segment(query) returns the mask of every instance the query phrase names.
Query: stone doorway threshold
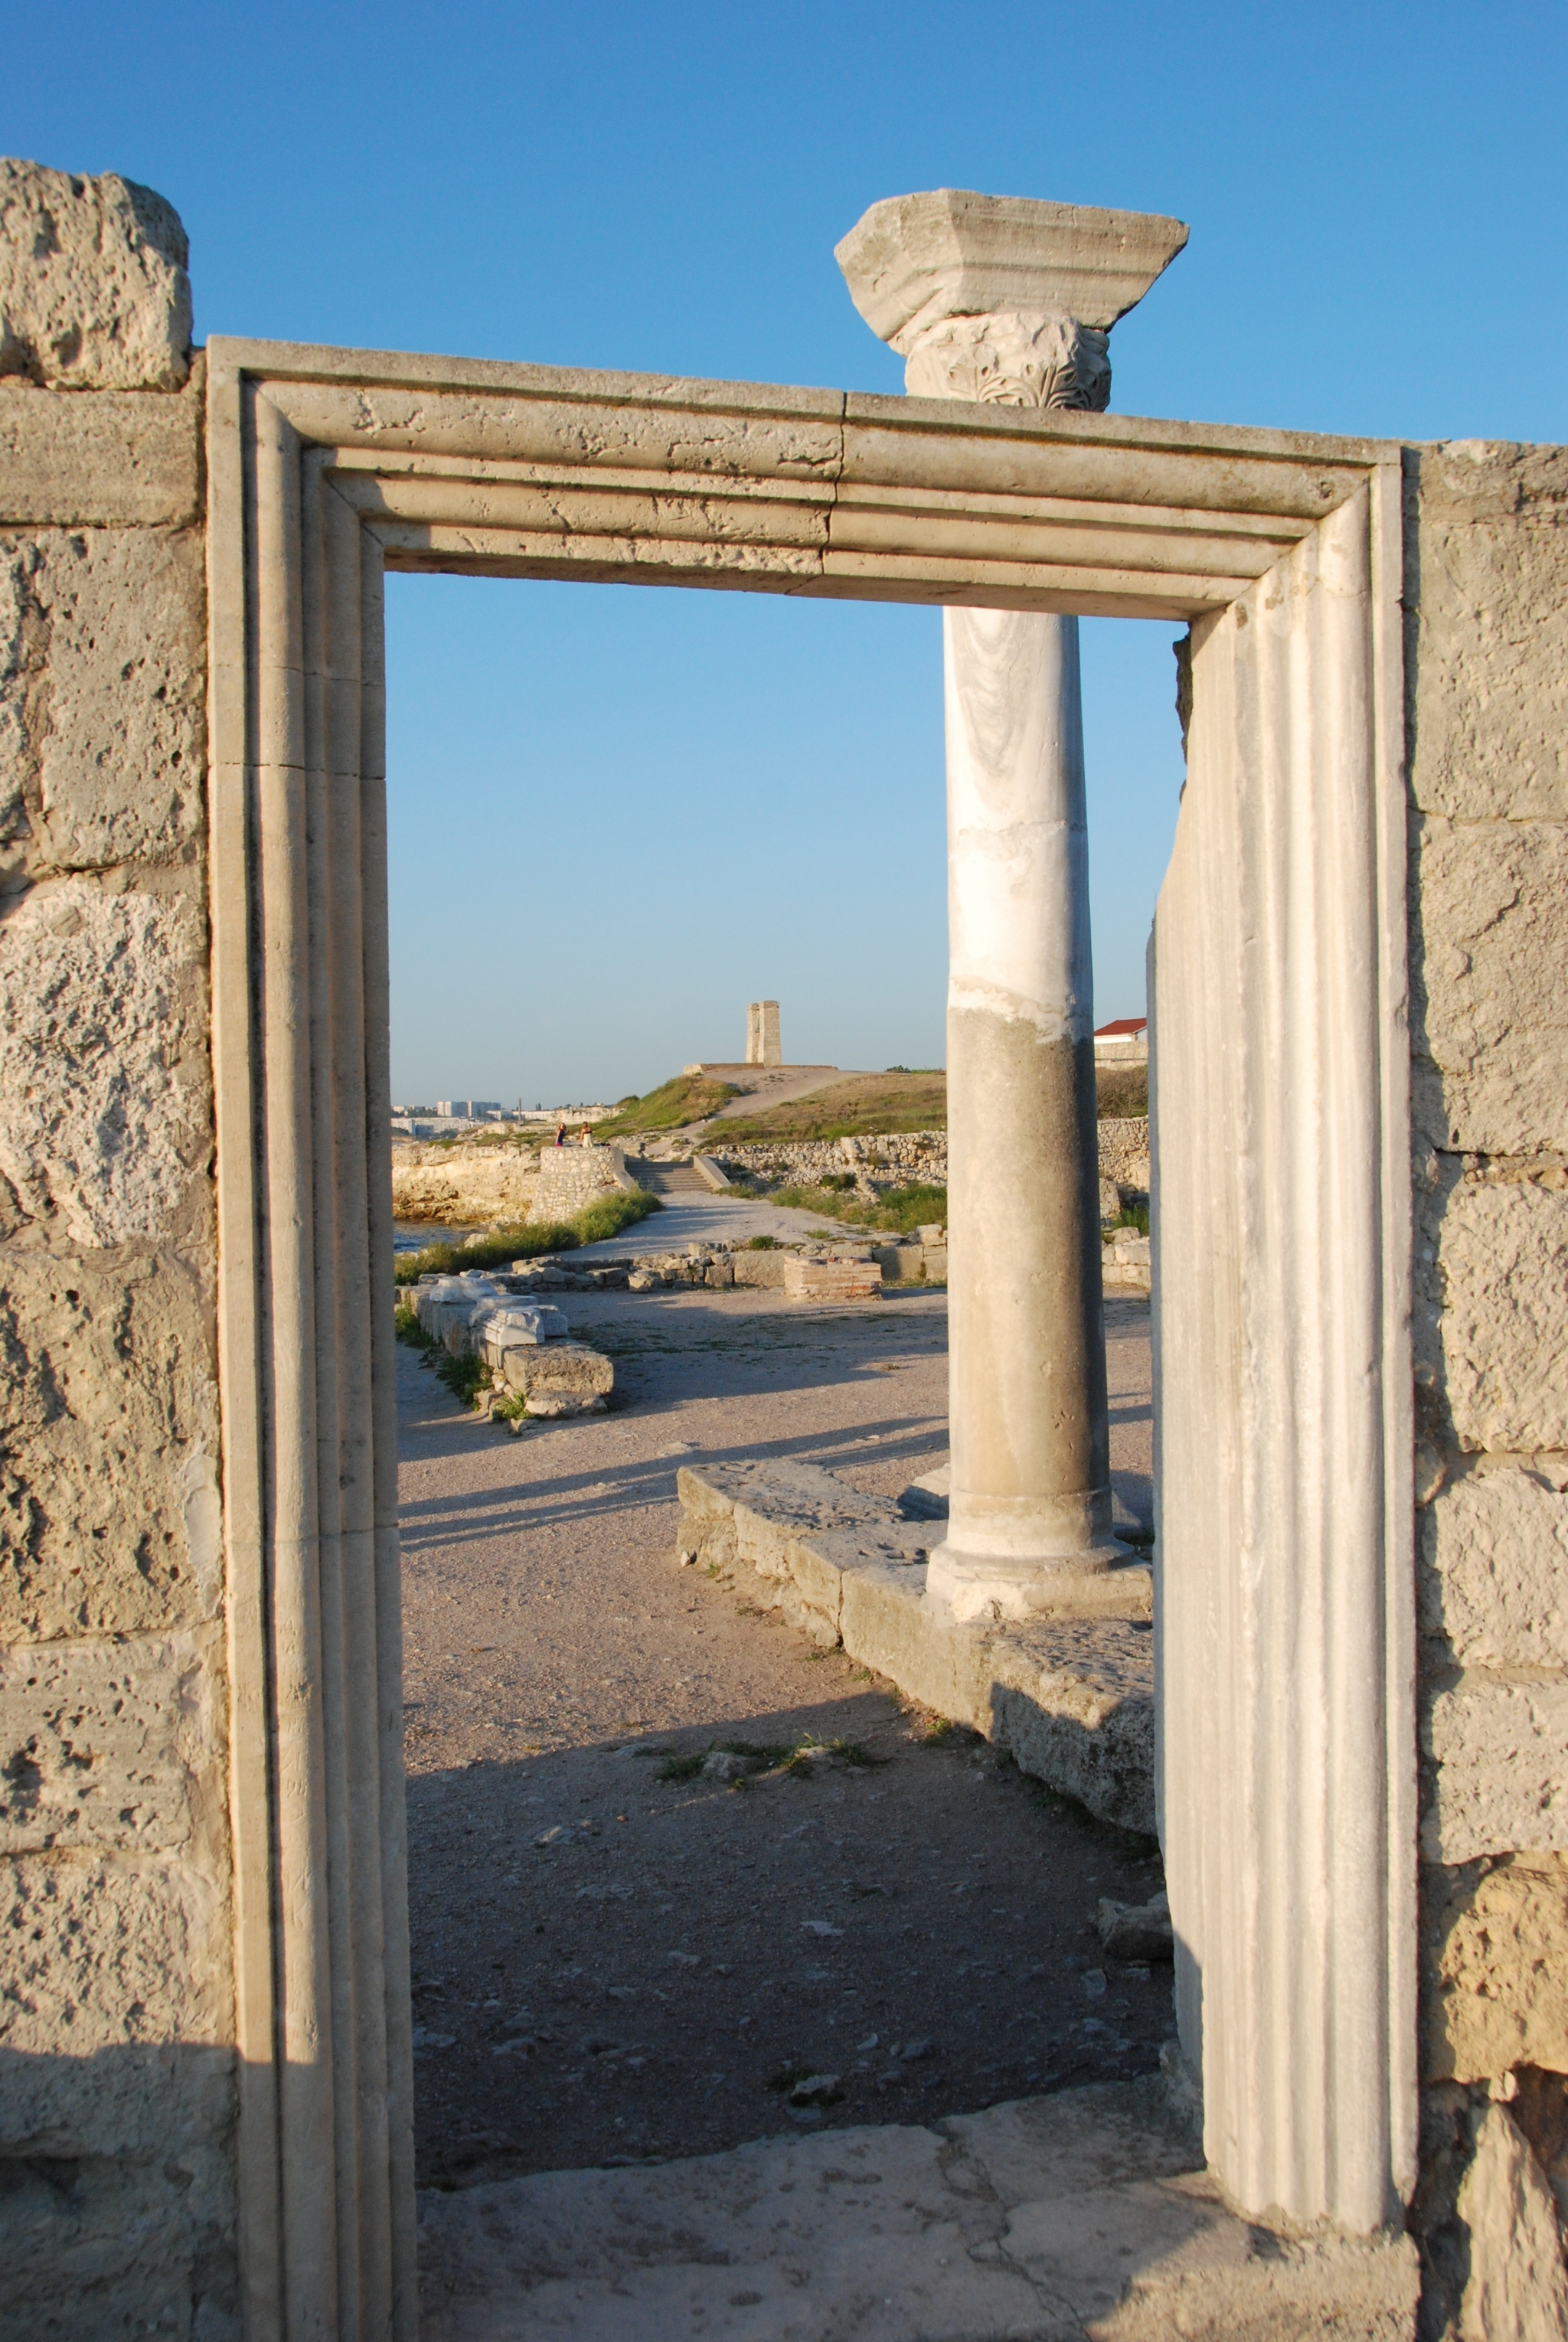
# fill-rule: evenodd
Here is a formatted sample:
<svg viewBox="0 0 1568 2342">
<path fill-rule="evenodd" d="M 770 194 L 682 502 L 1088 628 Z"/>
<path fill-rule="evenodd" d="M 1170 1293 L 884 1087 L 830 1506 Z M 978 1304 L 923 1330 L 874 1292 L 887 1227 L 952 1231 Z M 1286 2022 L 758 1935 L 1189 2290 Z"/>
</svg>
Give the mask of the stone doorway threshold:
<svg viewBox="0 0 1568 2342">
<path fill-rule="evenodd" d="M 549 2173 L 421 2197 L 422 2342 L 1168 2342 L 1173 2336 L 1287 2342 L 1322 2335 L 1393 2342 L 1412 2336 L 1419 2274 L 1413 2244 L 1402 2235 L 1363 2241 L 1283 2235 L 1231 2214 L 1203 2168 L 1193 2132 L 1158 2076 L 1010 2103 L 924 2127 L 878 2126 L 762 2140 L 726 2153 L 652 2166 Z"/>
</svg>

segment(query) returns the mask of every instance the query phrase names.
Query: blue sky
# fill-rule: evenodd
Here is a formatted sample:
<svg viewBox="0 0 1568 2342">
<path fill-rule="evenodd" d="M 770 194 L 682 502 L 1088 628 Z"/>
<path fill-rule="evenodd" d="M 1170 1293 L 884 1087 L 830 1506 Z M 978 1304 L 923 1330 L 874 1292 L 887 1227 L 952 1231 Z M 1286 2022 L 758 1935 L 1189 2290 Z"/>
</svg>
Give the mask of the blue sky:
<svg viewBox="0 0 1568 2342">
<path fill-rule="evenodd" d="M 1174 213 L 1191 223 L 1190 246 L 1112 341 L 1121 411 L 1408 437 L 1568 439 L 1564 274 L 1568 153 L 1562 125 L 1568 15 L 1561 6 L 1207 6 L 702 5 L 185 7 L 79 4 L 8 22 L 0 150 L 78 171 L 117 169 L 166 194 L 190 230 L 198 331 L 895 391 L 902 370 L 852 310 L 831 247 L 874 199 L 941 184 Z M 864 1066 L 941 1061 L 944 956 L 939 620 L 925 611 L 650 590 L 396 578 L 389 587 L 394 1086 L 400 1095 L 611 1096 L 656 1081 L 688 1057 L 739 1053 L 747 997 L 782 999 L 786 1055 Z M 1181 782 L 1168 626 L 1084 626 L 1097 1007 L 1102 1018 L 1141 1009 L 1143 950 Z"/>
</svg>

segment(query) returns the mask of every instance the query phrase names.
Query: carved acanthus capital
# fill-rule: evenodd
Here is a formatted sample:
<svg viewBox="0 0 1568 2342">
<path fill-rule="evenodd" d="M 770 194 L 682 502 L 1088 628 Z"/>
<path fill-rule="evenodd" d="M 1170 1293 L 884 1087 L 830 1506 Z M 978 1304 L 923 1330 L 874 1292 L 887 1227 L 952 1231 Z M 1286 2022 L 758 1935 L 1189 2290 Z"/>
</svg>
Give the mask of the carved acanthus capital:
<svg viewBox="0 0 1568 2342">
<path fill-rule="evenodd" d="M 910 395 L 964 399 L 1005 405 L 1101 412 L 1108 405 L 1111 380 L 1107 333 L 1060 314 L 1031 315 L 1013 308 L 988 315 L 951 317 L 924 329 L 906 354 L 905 385 Z"/>
<path fill-rule="evenodd" d="M 1187 240 L 1185 225 L 1166 217 L 939 189 L 874 204 L 835 250 L 853 298 L 867 324 L 906 359 L 906 387 L 913 395 L 1094 412 L 1104 410 L 1110 395 L 1109 329 L 1137 302 Z"/>
</svg>

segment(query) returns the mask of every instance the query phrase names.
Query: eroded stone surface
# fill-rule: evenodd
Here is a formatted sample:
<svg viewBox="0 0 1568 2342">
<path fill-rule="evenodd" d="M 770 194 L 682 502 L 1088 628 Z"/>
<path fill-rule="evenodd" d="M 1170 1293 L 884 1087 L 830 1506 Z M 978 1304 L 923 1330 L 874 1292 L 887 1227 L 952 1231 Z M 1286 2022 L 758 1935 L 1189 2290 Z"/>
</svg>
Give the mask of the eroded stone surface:
<svg viewBox="0 0 1568 2342">
<path fill-rule="evenodd" d="M 25 842 L 32 870 L 97 868 L 130 862 L 168 863 L 198 852 L 205 830 L 205 601 L 203 539 L 199 532 L 105 529 L 0 537 L 0 844 Z"/>
<path fill-rule="evenodd" d="M 1525 1850 L 1568 1850 L 1568 1680 L 1512 1681 L 1477 1671 L 1429 1696 L 1423 1730 L 1423 1749 L 1433 1767 L 1433 1787 L 1422 1829 L 1423 1850 L 1429 1861 L 1461 1865 L 1479 1856 Z"/>
<path fill-rule="evenodd" d="M 85 178 L 13 158 L 0 158 L 0 371 L 52 389 L 174 389 L 185 381 L 190 363 L 191 307 L 187 239 L 174 207 L 153 191 L 113 174 Z"/>
<path fill-rule="evenodd" d="M 102 1248 L 166 1233 L 208 1151 L 205 937 L 202 917 L 185 898 L 136 893 L 109 895 L 79 880 L 33 887 L 0 923 L 0 1087 L 8 1104 L 0 1132 L 0 1170 L 26 1216 L 50 1223 L 68 1244 Z"/>
<path fill-rule="evenodd" d="M 1553 2195 L 1529 2147 L 1503 2104 L 1493 2104 L 1482 2123 L 1473 2160 L 1458 2194 L 1457 2212 L 1469 2235 L 1470 2273 L 1460 2308 L 1460 2342 L 1559 2342 L 1568 2328 L 1568 2280 Z"/>
<path fill-rule="evenodd" d="M 1431 1144 L 1491 1154 L 1529 1153 L 1568 1146 L 1568 1091 L 1562 1076 L 1568 1047 L 1568 995 L 1561 973 L 1568 959 L 1568 822 L 1428 820 L 1415 848 L 1415 876 L 1419 891 L 1413 953 L 1416 1046 L 1415 1098 L 1420 1129 Z"/>
<path fill-rule="evenodd" d="M 222 2058 L 182 2056 L 182 2048 L 222 2043 L 227 2021 L 227 1912 L 205 1878 L 184 1864 L 107 1856 L 30 1856 L 0 1861 L 0 1942 L 8 1991 L 0 2005 L 0 2150 L 132 2154 L 156 2146 L 174 2120 L 185 2134 L 221 2123 L 225 2092 Z"/>
<path fill-rule="evenodd" d="M 1568 1859 L 1548 1856 L 1510 1857 L 1493 1867 L 1475 1863 L 1450 1872 L 1429 1868 L 1423 1873 L 1425 2005 L 1424 2070 L 1429 2079 L 1464 2082 L 1500 2077 L 1522 2064 L 1568 2074 Z"/>
<path fill-rule="evenodd" d="M 1442 1364 L 1453 1433 L 1462 1448 L 1522 1453 L 1568 1448 L 1568 1381 L 1561 1368 L 1568 1350 L 1568 1194 L 1528 1183 L 1464 1184 L 1450 1195 L 1442 1219 L 1436 1253 L 1443 1303 L 1440 1334 Z"/>
<path fill-rule="evenodd" d="M 517 2342 L 545 2331 L 576 2342 L 653 2342 L 653 2337 L 700 2332 L 720 2342 L 832 2342 L 850 2332 L 868 2342 L 1166 2342 L 1170 2336 L 1293 2342 L 1307 2333 L 1355 2335 L 1360 2342 L 1402 2342 L 1411 2335 L 1417 2280 L 1414 2249 L 1406 2237 L 1355 2242 L 1287 2239 L 1235 2218 L 1198 2171 L 1195 2140 L 1174 2117 L 1157 2081 L 1064 2092 L 924 2127 L 865 2127 L 815 2139 L 770 2139 L 727 2153 L 637 2170 L 553 2173 L 422 2200 L 423 2333 L 429 2342 Z"/>
<path fill-rule="evenodd" d="M 0 1852 L 15 1854 L 92 1847 L 149 1851 L 186 1846 L 195 1827 L 194 1807 L 205 1795 L 222 1797 L 215 1778 L 223 1753 L 213 1709 L 222 1652 L 212 1638 L 183 1635 L 105 1642 L 74 1642 L 15 1646 L 0 1653 Z"/>
<path fill-rule="evenodd" d="M 1454 1661 L 1465 1666 L 1568 1666 L 1568 1472 L 1553 1476 L 1544 1469 L 1511 1468 L 1473 1473 L 1443 1490 L 1421 1516 L 1419 1603 L 1423 1633 L 1442 1637 Z"/>
<path fill-rule="evenodd" d="M 133 1259 L 115 1266 L 59 1258 L 11 1247 L 0 1272 L 0 1636 L 42 1639 L 74 1634 L 155 1632 L 214 1615 L 221 1596 L 221 1544 L 215 1463 L 218 1441 L 209 1318 L 195 1282 L 185 1269 L 165 1260 Z"/>
<path fill-rule="evenodd" d="M 1413 719 L 1412 787 L 1421 808 L 1458 820 L 1568 819 L 1568 676 L 1558 646 L 1562 610 L 1568 595 L 1568 452 L 1562 448 L 1473 441 L 1422 448 L 1412 455 L 1412 509 L 1419 515 L 1417 594 L 1409 629 L 1408 680 Z"/>
</svg>

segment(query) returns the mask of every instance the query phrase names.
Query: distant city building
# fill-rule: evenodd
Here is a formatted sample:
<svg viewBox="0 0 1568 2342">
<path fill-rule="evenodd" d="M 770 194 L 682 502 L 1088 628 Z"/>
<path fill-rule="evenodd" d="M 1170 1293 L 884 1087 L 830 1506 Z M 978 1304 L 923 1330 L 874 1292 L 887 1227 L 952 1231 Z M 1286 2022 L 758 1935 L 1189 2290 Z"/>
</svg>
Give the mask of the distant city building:
<svg viewBox="0 0 1568 2342">
<path fill-rule="evenodd" d="M 440 1117 L 474 1121 L 492 1116 L 500 1116 L 504 1110 L 500 1101 L 474 1099 L 437 1101 L 436 1112 Z"/>
</svg>

